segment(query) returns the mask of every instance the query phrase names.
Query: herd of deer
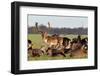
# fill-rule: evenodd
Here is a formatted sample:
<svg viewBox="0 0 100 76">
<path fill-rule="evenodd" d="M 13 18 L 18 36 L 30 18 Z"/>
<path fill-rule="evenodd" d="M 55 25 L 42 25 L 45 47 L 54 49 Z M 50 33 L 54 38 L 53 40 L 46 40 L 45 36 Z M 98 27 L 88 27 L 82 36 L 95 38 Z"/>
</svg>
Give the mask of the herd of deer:
<svg viewBox="0 0 100 76">
<path fill-rule="evenodd" d="M 38 23 L 37 22 L 35 23 L 37 31 L 41 34 L 42 39 L 43 43 L 45 43 L 46 46 L 44 46 L 39 49 L 33 48 L 32 46 L 34 45 L 31 40 L 28 40 L 28 52 L 30 52 L 30 53 L 33 57 L 38 56 L 38 57 L 42 55 L 55 56 L 62 55 L 60 56 L 66 57 L 67 52 L 69 55 L 70 53 L 70 57 L 75 56 L 73 55 L 77 56 L 81 55 L 79 56 L 83 55 L 83 57 L 86 53 L 87 55 L 88 45 L 88 38 L 86 37 L 82 39 L 80 34 L 79 36 L 78 34 L 77 38 L 69 39 L 70 38 L 60 36 L 56 34 L 50 35 L 45 31 L 41 31 L 38 27 Z M 48 22 L 48 26 L 50 29 L 50 22 Z"/>
</svg>

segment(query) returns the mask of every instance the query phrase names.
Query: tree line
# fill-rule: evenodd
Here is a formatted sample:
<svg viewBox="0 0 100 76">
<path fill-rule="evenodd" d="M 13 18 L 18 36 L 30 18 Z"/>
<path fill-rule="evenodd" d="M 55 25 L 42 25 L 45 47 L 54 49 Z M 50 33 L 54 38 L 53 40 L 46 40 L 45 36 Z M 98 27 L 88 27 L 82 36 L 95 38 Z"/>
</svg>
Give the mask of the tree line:
<svg viewBox="0 0 100 76">
<path fill-rule="evenodd" d="M 49 33 L 50 34 L 56 34 L 60 35 L 61 34 L 66 35 L 70 34 L 77 35 L 78 34 L 83 35 L 87 35 L 88 33 L 88 28 L 78 27 L 80 28 L 64 28 L 66 27 L 59 28 L 55 27 L 57 28 L 52 28 L 52 27 L 49 29 L 47 29 L 49 28 L 44 25 L 39 25 L 39 27 L 38 27 L 40 31 L 45 31 Z M 36 28 L 35 26 L 31 26 L 33 27 L 28 27 L 28 34 L 39 34 L 39 33 Z"/>
</svg>

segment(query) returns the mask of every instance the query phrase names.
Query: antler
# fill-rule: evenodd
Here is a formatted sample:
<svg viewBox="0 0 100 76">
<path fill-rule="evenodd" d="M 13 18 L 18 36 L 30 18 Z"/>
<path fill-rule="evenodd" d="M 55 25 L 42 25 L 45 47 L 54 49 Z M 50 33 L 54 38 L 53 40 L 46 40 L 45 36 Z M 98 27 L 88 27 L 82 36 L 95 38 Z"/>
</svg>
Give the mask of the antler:
<svg viewBox="0 0 100 76">
<path fill-rule="evenodd" d="M 39 31 L 38 26 L 38 22 L 35 23 L 35 24 L 37 31 Z"/>
<path fill-rule="evenodd" d="M 43 32 L 39 30 L 38 26 L 38 22 L 36 22 L 35 25 L 38 32 L 42 33 Z"/>
<path fill-rule="evenodd" d="M 51 27 L 50 22 L 48 22 L 48 27 L 50 30 Z"/>
</svg>

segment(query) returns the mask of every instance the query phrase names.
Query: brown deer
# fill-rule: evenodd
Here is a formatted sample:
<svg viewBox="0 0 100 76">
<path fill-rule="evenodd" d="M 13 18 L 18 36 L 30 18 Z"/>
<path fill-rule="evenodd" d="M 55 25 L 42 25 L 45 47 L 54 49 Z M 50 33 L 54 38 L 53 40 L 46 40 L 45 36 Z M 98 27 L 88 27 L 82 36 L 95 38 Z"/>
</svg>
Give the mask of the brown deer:
<svg viewBox="0 0 100 76">
<path fill-rule="evenodd" d="M 61 48 L 57 48 L 53 47 L 55 48 L 52 47 L 50 49 L 49 47 L 46 51 L 48 56 L 53 56 L 51 57 L 61 55 L 64 57 L 66 57 L 66 56 L 63 49 Z"/>
<path fill-rule="evenodd" d="M 37 22 L 35 23 L 37 31 L 42 34 L 41 35 L 43 41 L 47 46 L 48 44 L 48 47 L 56 46 L 59 45 L 59 46 L 62 45 L 63 41 L 63 38 L 58 36 L 54 37 L 56 36 L 52 36 L 48 35 L 49 34 L 45 31 L 40 31 L 38 27 L 38 23 Z M 48 26 L 50 30 L 50 22 L 48 22 Z"/>
</svg>

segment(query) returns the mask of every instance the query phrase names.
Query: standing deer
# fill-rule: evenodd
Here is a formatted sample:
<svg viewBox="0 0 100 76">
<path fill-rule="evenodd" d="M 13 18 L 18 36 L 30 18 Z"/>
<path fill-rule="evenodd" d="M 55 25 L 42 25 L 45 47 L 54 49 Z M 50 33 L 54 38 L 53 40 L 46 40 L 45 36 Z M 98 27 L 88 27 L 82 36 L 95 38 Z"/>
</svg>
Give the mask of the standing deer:
<svg viewBox="0 0 100 76">
<path fill-rule="evenodd" d="M 57 46 L 58 45 L 62 45 L 63 41 L 63 38 L 58 36 L 54 37 L 56 36 L 52 36 L 48 35 L 49 34 L 45 31 L 40 31 L 38 27 L 38 23 L 37 22 L 35 23 L 37 31 L 42 34 L 41 35 L 41 36 L 44 43 L 48 45 L 48 47 Z M 48 22 L 48 26 L 50 30 L 50 22 Z"/>
</svg>

